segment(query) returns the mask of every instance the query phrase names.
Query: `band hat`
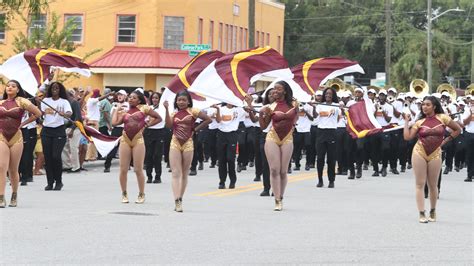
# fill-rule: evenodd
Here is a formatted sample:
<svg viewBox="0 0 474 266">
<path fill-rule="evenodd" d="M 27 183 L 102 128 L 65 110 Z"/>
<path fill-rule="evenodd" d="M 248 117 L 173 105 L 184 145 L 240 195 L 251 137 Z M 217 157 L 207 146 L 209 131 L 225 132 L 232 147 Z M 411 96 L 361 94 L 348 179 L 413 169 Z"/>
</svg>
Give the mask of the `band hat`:
<svg viewBox="0 0 474 266">
<path fill-rule="evenodd" d="M 135 91 L 137 91 L 143 94 L 144 94 L 144 90 L 141 88 L 136 88 Z"/>
<path fill-rule="evenodd" d="M 456 102 L 458 103 L 456 104 L 461 105 L 466 105 L 464 101 L 460 100 Z"/>
<path fill-rule="evenodd" d="M 381 89 L 378 94 L 381 95 L 379 94 L 383 94 L 387 95 L 387 91 L 385 89 Z"/>
<path fill-rule="evenodd" d="M 122 89 L 123 90 L 119 90 L 118 93 L 119 94 L 121 94 L 127 96 L 128 95 L 126 91 Z"/>
<path fill-rule="evenodd" d="M 394 88 L 392 87 L 388 89 L 388 92 L 392 92 L 396 94 L 397 92 L 398 91 Z"/>
<path fill-rule="evenodd" d="M 376 93 L 375 89 L 369 89 L 367 93 L 372 93 L 376 94 Z"/>
<path fill-rule="evenodd" d="M 323 95 L 323 91 L 319 90 L 317 91 L 316 91 L 315 95 L 318 96 L 322 96 Z"/>
<path fill-rule="evenodd" d="M 443 92 L 442 92 L 441 96 L 444 96 L 450 98 L 450 94 L 446 91 L 445 91 Z"/>
<path fill-rule="evenodd" d="M 441 98 L 441 94 L 439 93 L 433 93 L 432 96 L 437 97 L 435 98 L 440 99 Z"/>
<path fill-rule="evenodd" d="M 422 102 L 422 100 L 420 99 L 416 99 L 415 103 L 417 104 L 421 104 Z"/>
<path fill-rule="evenodd" d="M 357 92 L 358 91 L 363 93 L 363 89 L 358 87 L 354 89 L 354 92 Z"/>
<path fill-rule="evenodd" d="M 396 99 L 399 100 L 405 100 L 405 95 L 401 94 L 399 94 Z"/>
<path fill-rule="evenodd" d="M 472 97 L 469 93 L 466 97 L 466 99 L 471 99 Z"/>
</svg>

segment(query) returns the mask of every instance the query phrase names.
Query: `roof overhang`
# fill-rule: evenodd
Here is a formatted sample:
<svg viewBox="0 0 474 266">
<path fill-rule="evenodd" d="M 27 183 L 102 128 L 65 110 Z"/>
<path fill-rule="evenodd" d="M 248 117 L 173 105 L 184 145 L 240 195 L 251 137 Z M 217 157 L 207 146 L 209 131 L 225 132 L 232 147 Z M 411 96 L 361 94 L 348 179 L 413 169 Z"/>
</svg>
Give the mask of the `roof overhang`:
<svg viewBox="0 0 474 266">
<path fill-rule="evenodd" d="M 99 68 L 91 67 L 90 69 L 93 73 L 104 74 L 155 74 L 170 75 L 174 75 L 178 73 L 180 69 L 168 68 Z"/>
</svg>

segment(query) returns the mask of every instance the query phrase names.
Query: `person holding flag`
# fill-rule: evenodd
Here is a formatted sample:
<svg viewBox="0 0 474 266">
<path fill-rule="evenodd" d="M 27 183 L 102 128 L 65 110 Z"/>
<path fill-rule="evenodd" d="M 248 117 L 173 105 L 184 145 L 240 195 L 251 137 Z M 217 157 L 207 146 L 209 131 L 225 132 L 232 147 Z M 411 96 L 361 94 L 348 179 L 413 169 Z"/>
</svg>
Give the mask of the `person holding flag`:
<svg viewBox="0 0 474 266">
<path fill-rule="evenodd" d="M 272 122 L 272 127 L 266 135 L 265 148 L 265 153 L 269 164 L 271 185 L 275 199 L 275 206 L 274 211 L 282 211 L 283 207 L 282 202 L 286 186 L 288 181 L 287 174 L 288 167 L 293 151 L 293 135 L 294 125 L 297 119 L 298 111 L 298 104 L 293 99 L 292 91 L 289 84 L 284 81 L 279 81 L 275 83 L 273 92 L 274 102 L 269 106 L 263 107 L 260 112 L 259 122 L 261 128 L 265 129 Z"/>
<path fill-rule="evenodd" d="M 175 200 L 175 212 L 183 212 L 182 205 L 182 199 L 187 185 L 188 173 L 193 157 L 194 153 L 193 134 L 208 125 L 211 121 L 207 114 L 197 108 L 193 108 L 193 101 L 190 94 L 185 90 L 177 93 L 174 102 L 173 107 L 176 111 L 170 115 L 168 100 L 163 103 L 166 113 L 165 120 L 166 128 L 173 128 L 173 133 L 170 148 L 169 158 L 172 172 L 172 187 Z M 195 127 L 195 122 L 199 118 L 204 121 Z"/>
<path fill-rule="evenodd" d="M 5 90 L 3 94 L 2 100 L 0 100 L 0 154 L 2 154 L 2 160 L 0 160 L 0 208 L 4 208 L 6 205 L 5 195 L 6 177 L 8 171 L 11 182 L 12 190 L 11 200 L 9 206 L 12 207 L 17 207 L 17 196 L 19 181 L 19 177 L 18 168 L 23 149 L 23 144 L 22 133 L 19 129 L 40 117 L 41 113 L 38 108 L 25 98 L 25 94 L 19 82 L 15 80 L 11 80 L 7 82 Z M 26 110 L 31 115 L 22 122 L 22 118 Z"/>
<path fill-rule="evenodd" d="M 55 190 L 61 190 L 63 186 L 62 179 L 62 160 L 61 155 L 66 142 L 65 118 L 69 118 L 72 114 L 72 109 L 66 93 L 66 89 L 62 83 L 56 82 L 52 82 L 47 88 L 46 97 L 41 104 L 41 110 L 44 116 L 43 127 L 41 134 L 43 149 L 45 160 L 45 165 L 48 185 L 45 188 L 46 191 Z"/>
</svg>

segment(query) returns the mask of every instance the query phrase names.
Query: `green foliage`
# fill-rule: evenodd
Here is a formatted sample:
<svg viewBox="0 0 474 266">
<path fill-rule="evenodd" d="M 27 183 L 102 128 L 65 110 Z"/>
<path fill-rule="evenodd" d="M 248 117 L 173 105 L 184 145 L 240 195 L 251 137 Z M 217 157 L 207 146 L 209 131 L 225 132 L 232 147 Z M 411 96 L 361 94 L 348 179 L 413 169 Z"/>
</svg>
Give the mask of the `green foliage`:
<svg viewBox="0 0 474 266">
<path fill-rule="evenodd" d="M 375 78 L 375 72 L 384 72 L 385 56 L 385 0 L 283 0 L 286 5 L 285 38 L 285 48 L 284 53 L 290 64 L 295 65 L 311 59 L 320 57 L 339 56 L 358 61 L 365 70 L 367 75 L 357 77 L 364 84 L 368 84 L 370 78 Z M 469 82 L 471 59 L 471 43 L 474 38 L 474 3 L 470 0 L 433 0 L 433 17 L 446 10 L 458 7 L 466 12 L 453 12 L 447 13 L 432 22 L 432 47 L 433 81 L 434 86 L 446 81 L 446 76 L 453 76 L 461 82 L 461 87 Z M 426 30 L 427 22 L 426 0 L 414 0 L 410 1 L 392 1 L 391 12 L 391 82 L 399 88 L 407 88 L 411 80 L 418 78 L 426 79 L 427 41 L 427 34 Z"/>
</svg>

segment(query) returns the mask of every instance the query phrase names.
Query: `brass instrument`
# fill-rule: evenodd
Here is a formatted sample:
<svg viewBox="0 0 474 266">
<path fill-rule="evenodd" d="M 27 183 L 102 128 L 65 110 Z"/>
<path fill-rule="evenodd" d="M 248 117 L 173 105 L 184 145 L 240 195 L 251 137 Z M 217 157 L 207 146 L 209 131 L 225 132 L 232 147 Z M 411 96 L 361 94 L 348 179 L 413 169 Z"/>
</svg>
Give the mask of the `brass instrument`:
<svg viewBox="0 0 474 266">
<path fill-rule="evenodd" d="M 465 96 L 469 95 L 474 96 L 474 83 L 472 83 L 466 88 L 465 95 Z"/>
<path fill-rule="evenodd" d="M 346 86 L 345 82 L 338 78 L 333 78 L 335 79 L 328 80 L 328 83 L 327 81 L 326 86 L 330 88 L 334 88 L 336 91 L 337 92 L 345 90 L 345 86 Z"/>
<path fill-rule="evenodd" d="M 395 97 L 392 95 L 388 95 L 387 98 L 387 102 L 389 103 L 393 103 L 395 101 Z"/>
<path fill-rule="evenodd" d="M 442 83 L 444 84 L 440 84 L 437 88 L 437 93 L 443 94 L 441 93 L 446 92 L 448 92 L 452 101 L 455 101 L 457 97 L 457 95 L 456 91 L 454 87 L 447 83 Z"/>
<path fill-rule="evenodd" d="M 421 79 L 414 79 L 410 84 L 410 91 L 414 96 L 418 98 L 422 98 L 428 94 L 429 90 L 428 83 L 425 81 Z"/>
</svg>

